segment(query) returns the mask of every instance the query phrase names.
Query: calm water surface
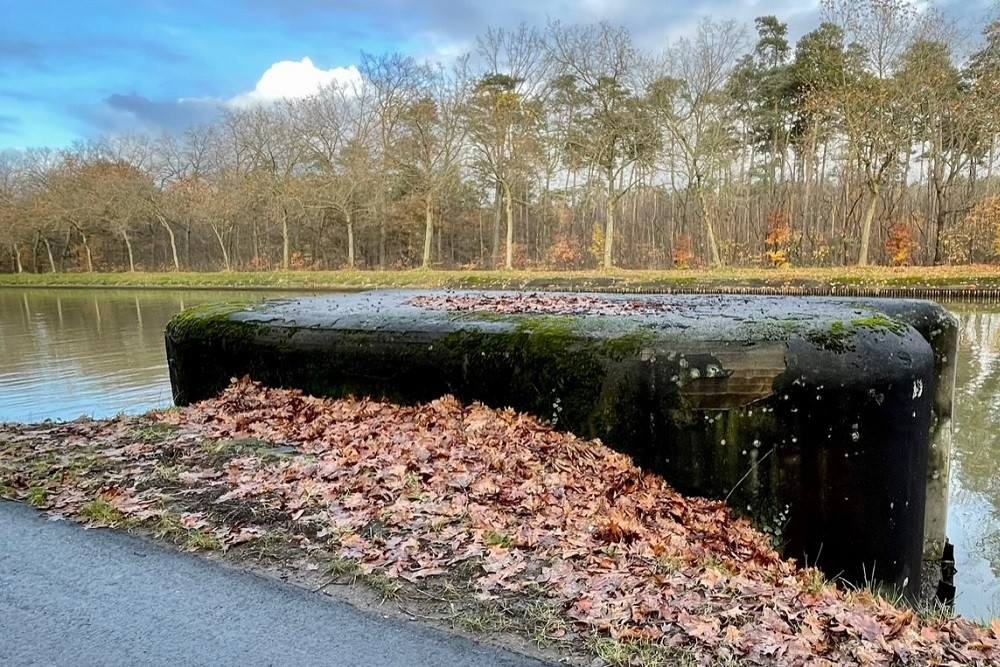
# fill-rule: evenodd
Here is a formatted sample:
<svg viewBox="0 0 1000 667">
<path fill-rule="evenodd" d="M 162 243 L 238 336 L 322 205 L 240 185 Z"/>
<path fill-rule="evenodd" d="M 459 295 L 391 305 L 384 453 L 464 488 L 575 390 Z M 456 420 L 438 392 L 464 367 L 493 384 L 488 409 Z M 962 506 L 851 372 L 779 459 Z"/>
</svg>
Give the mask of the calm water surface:
<svg viewBox="0 0 1000 667">
<path fill-rule="evenodd" d="M 162 334 L 166 323 L 175 314 L 188 307 L 208 302 L 272 298 L 283 295 L 274 292 L 127 290 L 0 289 L 0 421 L 70 420 L 85 414 L 99 419 L 121 413 L 138 413 L 172 403 Z"/>
<path fill-rule="evenodd" d="M 960 344 L 956 383 L 953 456 L 950 484 L 950 502 L 948 520 L 948 536 L 955 545 L 957 573 L 956 578 L 957 593 L 956 608 L 964 615 L 981 620 L 1000 615 L 1000 306 L 993 304 L 946 304 L 960 319 Z"/>
<path fill-rule="evenodd" d="M 171 398 L 164 351 L 163 328 L 170 317 L 184 308 L 207 302 L 272 298 L 283 295 L 271 292 L 123 290 L 42 290 L 0 288 L 0 421 L 39 421 L 47 418 L 65 420 L 85 414 L 99 418 L 122 412 L 135 413 L 170 404 Z M 955 432 L 948 534 L 956 546 L 958 598 L 955 605 L 961 614 L 980 619 L 1000 614 L 1000 306 L 955 304 L 951 308 L 960 318 L 962 336 L 957 379 Z"/>
</svg>

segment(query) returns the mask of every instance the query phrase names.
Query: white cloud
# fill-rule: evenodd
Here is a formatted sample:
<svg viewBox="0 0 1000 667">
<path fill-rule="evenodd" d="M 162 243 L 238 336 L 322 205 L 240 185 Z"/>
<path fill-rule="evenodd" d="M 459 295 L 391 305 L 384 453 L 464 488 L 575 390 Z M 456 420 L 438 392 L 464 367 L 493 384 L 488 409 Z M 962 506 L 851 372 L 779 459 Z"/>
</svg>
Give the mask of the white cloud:
<svg viewBox="0 0 1000 667">
<path fill-rule="evenodd" d="M 295 99 L 307 97 L 315 93 L 322 87 L 335 82 L 341 84 L 359 84 L 362 76 L 355 66 L 341 67 L 325 70 L 316 67 L 308 56 L 299 61 L 279 61 L 270 66 L 259 79 L 252 91 L 239 94 L 228 101 L 231 106 L 244 107 L 262 103 L 268 103 L 284 99 Z"/>
</svg>

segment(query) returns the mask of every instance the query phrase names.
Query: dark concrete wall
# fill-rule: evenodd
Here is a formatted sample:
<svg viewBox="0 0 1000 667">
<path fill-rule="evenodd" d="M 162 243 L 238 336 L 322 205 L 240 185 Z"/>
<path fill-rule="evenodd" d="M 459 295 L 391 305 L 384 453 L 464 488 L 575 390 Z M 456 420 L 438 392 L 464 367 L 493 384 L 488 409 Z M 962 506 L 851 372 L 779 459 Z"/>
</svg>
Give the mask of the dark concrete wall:
<svg viewBox="0 0 1000 667">
<path fill-rule="evenodd" d="M 943 361 L 930 342 L 934 322 L 951 322 L 939 307 L 925 302 L 860 303 L 833 299 L 670 296 L 670 312 L 644 316 L 510 315 L 429 311 L 407 305 L 408 292 L 281 302 L 256 311 L 218 310 L 181 314 L 168 327 L 166 339 L 175 400 L 182 404 L 215 394 L 233 377 L 246 374 L 263 382 L 330 396 L 360 394 L 406 402 L 425 401 L 449 392 L 464 400 L 528 411 L 585 437 L 599 437 L 686 493 L 721 498 L 771 532 L 787 555 L 858 584 L 874 581 L 915 593 L 919 585 L 931 433 L 942 404 Z"/>
</svg>

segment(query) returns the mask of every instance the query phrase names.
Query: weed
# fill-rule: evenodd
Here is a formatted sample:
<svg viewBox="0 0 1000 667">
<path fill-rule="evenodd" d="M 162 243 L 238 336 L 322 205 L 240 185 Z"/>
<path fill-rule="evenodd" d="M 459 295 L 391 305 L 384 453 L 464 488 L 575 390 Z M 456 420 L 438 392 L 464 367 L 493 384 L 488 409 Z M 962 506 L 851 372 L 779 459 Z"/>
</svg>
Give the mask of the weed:
<svg viewBox="0 0 1000 667">
<path fill-rule="evenodd" d="M 189 550 L 222 550 L 225 545 L 213 534 L 204 530 L 185 526 L 177 514 L 167 511 L 160 511 L 152 527 L 154 536 L 158 538 L 164 538 Z"/>
<path fill-rule="evenodd" d="M 664 574 L 668 575 L 677 572 L 682 569 L 684 565 L 684 561 L 677 557 L 665 555 L 660 557 L 655 561 L 654 566 L 655 571 L 660 574 Z"/>
<path fill-rule="evenodd" d="M 610 667 L 650 667 L 668 664 L 680 667 L 697 667 L 698 663 L 692 651 L 645 640 L 619 640 L 599 635 L 588 642 L 588 648 Z"/>
<path fill-rule="evenodd" d="M 703 566 L 707 569 L 715 570 L 732 577 L 735 573 L 733 566 L 719 559 L 714 555 L 709 555 L 703 562 Z"/>
<path fill-rule="evenodd" d="M 374 573 L 362 577 L 363 581 L 380 595 L 382 601 L 393 600 L 398 598 L 400 591 L 404 585 L 397 579 L 395 579 L 383 573 Z"/>
<path fill-rule="evenodd" d="M 447 600 L 457 600 L 460 596 L 460 590 L 450 581 L 444 580 L 440 587 L 439 596 Z"/>
<path fill-rule="evenodd" d="M 499 546 L 507 548 L 512 547 L 512 538 L 508 535 L 504 533 L 499 533 L 488 531 L 484 533 L 484 542 L 489 546 Z"/>
<path fill-rule="evenodd" d="M 774 510 L 770 513 L 762 513 L 753 520 L 751 522 L 757 530 L 770 536 L 772 545 L 776 550 L 780 551 L 783 547 L 785 543 L 784 533 L 789 521 L 791 509 L 787 503 L 783 508 Z"/>
<path fill-rule="evenodd" d="M 113 527 L 129 527 L 135 525 L 135 521 L 129 518 L 119 510 L 114 507 L 106 500 L 102 498 L 98 498 L 88 502 L 81 506 L 79 513 L 80 517 L 88 521 L 102 526 Z"/>
<path fill-rule="evenodd" d="M 37 508 L 43 508 L 47 506 L 49 498 L 49 494 L 48 490 L 42 487 L 32 487 L 27 490 L 25 501 L 30 505 Z"/>
<path fill-rule="evenodd" d="M 543 600 L 548 598 L 550 594 L 550 586 L 536 582 L 527 582 L 523 589 L 524 594 L 534 599 Z"/>
<path fill-rule="evenodd" d="M 332 577 L 339 578 L 348 576 L 353 577 L 357 575 L 358 571 L 358 563 L 351 559 L 338 555 L 333 555 L 327 563 L 325 569 L 327 574 Z"/>
<path fill-rule="evenodd" d="M 238 439 L 230 439 L 206 440 L 201 443 L 201 448 L 208 454 L 214 456 L 223 456 L 226 458 L 232 458 L 247 453 L 256 453 L 269 447 L 269 443 L 263 440 L 255 438 L 242 438 Z"/>
<path fill-rule="evenodd" d="M 159 442 L 178 431 L 179 427 L 173 424 L 161 423 L 151 423 L 135 427 L 132 432 L 135 437 L 146 442 L 154 443 Z"/>
<path fill-rule="evenodd" d="M 161 462 L 157 462 L 152 471 L 153 477 L 166 483 L 175 484 L 179 482 L 179 475 L 181 471 L 179 467 L 169 465 Z"/>
<path fill-rule="evenodd" d="M 287 540 L 281 535 L 274 532 L 267 532 L 251 542 L 246 543 L 244 553 L 253 558 L 259 561 L 269 561 L 277 559 L 280 555 L 280 548 Z"/>
<path fill-rule="evenodd" d="M 460 578 L 466 580 L 471 580 L 480 575 L 483 571 L 482 567 L 483 563 L 483 559 L 478 557 L 469 558 L 458 563 L 456 567 L 456 575 Z"/>
<path fill-rule="evenodd" d="M 179 516 L 171 512 L 163 511 L 158 513 L 152 528 L 154 536 L 158 538 L 167 538 L 176 543 L 187 530 L 181 521 Z"/>
<path fill-rule="evenodd" d="M 405 488 L 410 495 L 418 495 L 423 489 L 423 483 L 419 475 L 411 471 L 409 471 L 404 474 L 403 480 Z"/>
<path fill-rule="evenodd" d="M 537 601 L 527 605 L 522 611 L 525 624 L 532 640 L 540 644 L 550 640 L 555 637 L 565 636 L 570 629 L 570 624 L 557 607 L 545 601 Z"/>
<path fill-rule="evenodd" d="M 955 611 L 953 607 L 944 603 L 940 600 L 934 599 L 919 606 L 916 610 L 918 617 L 925 622 L 941 621 L 951 619 L 955 617 Z"/>
<path fill-rule="evenodd" d="M 217 551 L 222 550 L 224 546 L 220 539 L 211 533 L 200 529 L 190 529 L 187 534 L 184 543 L 185 548 L 191 550 L 208 550 Z"/>
<path fill-rule="evenodd" d="M 497 633 L 510 629 L 512 625 L 512 619 L 496 604 L 483 603 L 460 614 L 457 618 L 458 624 L 465 629 L 476 634 Z"/>
<path fill-rule="evenodd" d="M 819 570 L 815 568 L 809 568 L 803 571 L 807 578 L 804 586 L 806 591 L 812 593 L 818 593 L 824 589 L 828 583 L 823 573 Z"/>
</svg>

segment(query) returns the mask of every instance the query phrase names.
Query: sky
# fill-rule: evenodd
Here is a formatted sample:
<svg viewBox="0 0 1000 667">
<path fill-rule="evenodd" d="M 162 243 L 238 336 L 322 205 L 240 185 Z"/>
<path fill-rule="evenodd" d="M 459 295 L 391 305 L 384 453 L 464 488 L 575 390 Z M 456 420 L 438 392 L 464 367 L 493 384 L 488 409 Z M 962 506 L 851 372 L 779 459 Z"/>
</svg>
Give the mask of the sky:
<svg viewBox="0 0 1000 667">
<path fill-rule="evenodd" d="M 769 13 L 788 23 L 794 38 L 815 27 L 821 21 L 818 0 L 711 0 L 685 3 L 674 0 L 583 0 L 543 2 L 536 0 L 235 0 L 0 0 L 0 150 L 34 147 L 59 147 L 113 133 L 178 131 L 190 125 L 211 121 L 221 108 L 286 97 L 303 97 L 329 81 L 352 78 L 361 53 L 398 52 L 443 63 L 475 48 L 475 38 L 489 27 L 516 27 L 521 22 L 542 27 L 550 20 L 586 23 L 606 20 L 627 26 L 640 47 L 658 52 L 671 40 L 690 33 L 702 16 L 736 19 L 752 27 L 753 17 Z M 974 0 L 954 4 L 970 16 L 987 8 Z"/>
</svg>

